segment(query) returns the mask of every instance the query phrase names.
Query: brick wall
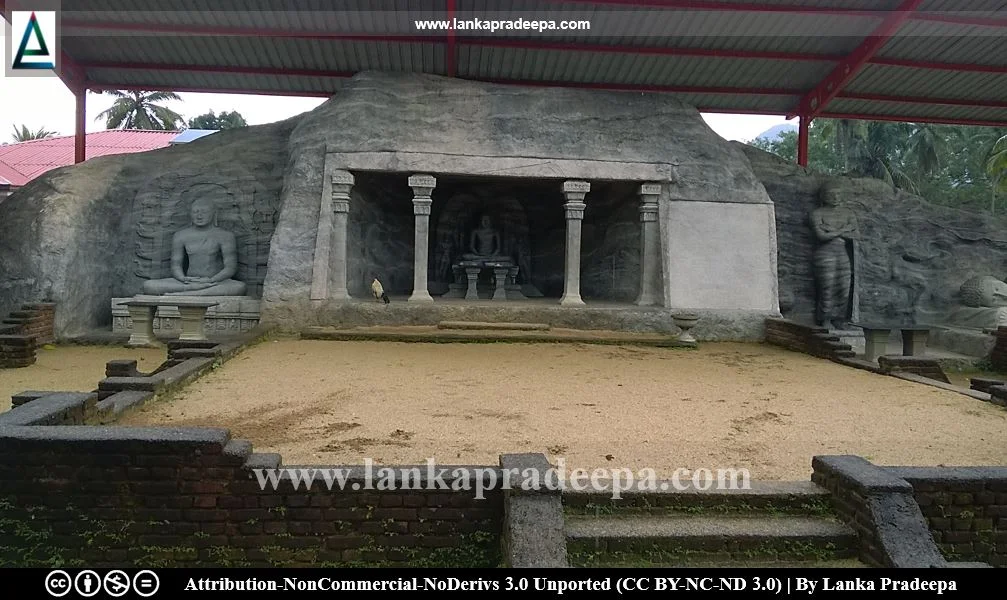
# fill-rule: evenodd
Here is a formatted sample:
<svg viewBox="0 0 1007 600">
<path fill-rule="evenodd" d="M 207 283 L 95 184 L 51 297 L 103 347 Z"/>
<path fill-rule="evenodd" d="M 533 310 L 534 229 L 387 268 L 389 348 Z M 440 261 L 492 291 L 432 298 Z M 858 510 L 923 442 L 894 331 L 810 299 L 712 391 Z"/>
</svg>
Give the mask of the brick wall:
<svg viewBox="0 0 1007 600">
<path fill-rule="evenodd" d="M 815 456 L 812 462 L 813 470 L 812 481 L 828 490 L 832 495 L 833 505 L 840 518 L 856 532 L 860 546 L 859 559 L 869 565 L 880 567 L 913 568 L 945 567 L 948 563 L 936 546 L 913 496 L 913 489 L 909 483 L 887 470 L 857 456 Z"/>
<path fill-rule="evenodd" d="M 8 426 L 0 430 L 0 535 L 0 566 L 32 565 L 147 566 L 341 566 L 390 564 L 424 566 L 498 566 L 503 507 L 501 491 L 487 491 L 483 500 L 475 499 L 474 480 L 444 476 L 445 486 L 470 488 L 458 491 L 401 489 L 401 479 L 391 486 L 395 490 L 366 490 L 363 467 L 356 467 L 348 477 L 346 490 L 327 491 L 320 478 L 309 492 L 282 479 L 277 489 L 261 490 L 253 469 L 279 467 L 279 455 L 253 454 L 249 443 L 230 439 L 228 432 L 220 429 L 138 428 L 83 426 Z M 47 397 L 21 407 L 40 410 Z"/>
<path fill-rule="evenodd" d="M 36 337 L 9 333 L 0 330 L 0 368 L 13 368 L 26 367 L 35 363 L 37 342 Z M 14 328 L 6 328 L 9 332 Z"/>
<path fill-rule="evenodd" d="M 827 329 L 794 323 L 785 319 L 771 318 L 765 321 L 765 341 L 771 344 L 784 347 L 790 350 L 828 359 L 852 358 L 856 355 L 851 346 L 840 341 L 838 337 L 830 334 Z"/>
<path fill-rule="evenodd" d="M 995 344 L 990 356 L 990 360 L 995 371 L 1000 372 L 1007 372 L 1007 327 L 999 327 L 994 333 L 996 340 Z"/>
<path fill-rule="evenodd" d="M 1007 467 L 902 467 L 889 469 L 912 485 L 915 497 L 927 521 L 935 541 L 942 552 L 950 560 L 982 561 L 998 567 L 1007 567 Z"/>
<path fill-rule="evenodd" d="M 53 343 L 55 339 L 54 331 L 55 303 L 32 303 L 22 305 L 21 309 L 12 312 L 2 323 L 6 325 L 14 325 L 15 329 L 10 333 L 35 337 L 39 345 Z"/>
</svg>

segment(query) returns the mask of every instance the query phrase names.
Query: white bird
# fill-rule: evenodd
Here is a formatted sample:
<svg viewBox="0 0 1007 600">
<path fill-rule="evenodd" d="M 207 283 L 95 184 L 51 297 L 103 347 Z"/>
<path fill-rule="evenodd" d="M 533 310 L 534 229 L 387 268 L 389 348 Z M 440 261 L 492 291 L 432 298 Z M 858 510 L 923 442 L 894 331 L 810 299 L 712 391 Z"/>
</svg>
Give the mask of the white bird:
<svg viewBox="0 0 1007 600">
<path fill-rule="evenodd" d="M 390 301 L 390 300 L 385 292 L 381 283 L 376 277 L 371 284 L 371 289 L 376 301 L 380 301 L 383 300 L 387 305 Z"/>
</svg>

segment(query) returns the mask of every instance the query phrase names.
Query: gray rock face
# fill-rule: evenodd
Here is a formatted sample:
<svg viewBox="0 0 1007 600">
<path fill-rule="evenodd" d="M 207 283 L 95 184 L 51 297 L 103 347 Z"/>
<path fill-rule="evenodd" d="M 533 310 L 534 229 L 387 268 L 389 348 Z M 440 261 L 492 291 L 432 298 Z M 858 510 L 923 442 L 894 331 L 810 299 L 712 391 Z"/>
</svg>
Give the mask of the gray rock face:
<svg viewBox="0 0 1007 600">
<path fill-rule="evenodd" d="M 236 235 L 239 265 L 235 278 L 245 283 L 251 296 L 260 296 L 270 240 L 279 209 L 279 193 L 283 183 L 286 141 L 295 121 L 221 132 L 194 142 L 145 153 L 98 158 L 49 172 L 0 202 L 0 313 L 5 314 L 21 303 L 47 299 L 57 303 L 55 330 L 60 338 L 111 325 L 111 298 L 140 294 L 144 280 L 170 277 L 170 237 L 187 224 L 190 204 L 197 197 L 212 199 L 218 209 L 217 224 Z"/>
<path fill-rule="evenodd" d="M 659 94 L 608 93 L 592 91 L 494 85 L 426 75 L 364 73 L 352 78 L 338 95 L 303 117 L 291 135 L 281 214 L 273 240 L 262 304 L 264 322 L 295 328 L 311 320 L 304 317 L 316 309 L 309 300 L 320 198 L 327 193 L 330 170 L 347 170 L 358 175 L 349 216 L 348 274 L 350 295 L 365 296 L 375 270 L 390 293 L 402 294 L 411 290 L 412 210 L 406 178 L 416 172 L 436 175 L 428 269 L 432 283 L 444 287 L 440 245 L 452 224 L 439 223 L 438 204 L 456 193 L 479 195 L 478 187 L 512 187 L 494 191 L 517 197 L 529 227 L 532 282 L 549 297 L 562 291 L 565 226 L 562 216 L 561 182 L 566 179 L 592 180 L 583 226 L 582 255 L 583 297 L 631 301 L 638 293 L 640 249 L 636 189 L 641 181 L 672 181 L 667 199 L 723 206 L 771 204 L 764 188 L 753 174 L 743 153 L 714 134 L 694 108 Z M 757 308 L 775 311 L 775 266 L 762 254 L 772 245 L 767 233 L 760 231 L 766 243 L 760 250 L 760 274 L 772 272 L 772 283 L 759 279 L 768 300 Z M 500 215 L 494 221 L 521 234 L 521 219 Z M 468 187 L 456 176 L 479 176 L 478 185 Z M 748 308 L 744 299 L 717 308 Z M 521 182 L 538 184 L 530 193 L 522 195 Z M 677 277 L 690 290 L 696 282 Z M 738 290 L 753 287 L 741 279 Z M 707 226 L 720 221 L 710 216 Z"/>
<path fill-rule="evenodd" d="M 964 282 L 976 276 L 989 275 L 999 278 L 1004 277 L 1007 257 L 1007 220 L 930 204 L 918 197 L 892 188 L 877 179 L 830 177 L 818 174 L 746 145 L 736 144 L 748 156 L 754 171 L 762 181 L 775 204 L 779 253 L 778 269 L 781 310 L 784 316 L 811 323 L 816 302 L 813 269 L 813 235 L 808 224 L 808 213 L 815 208 L 819 189 L 828 180 L 840 189 L 845 205 L 854 211 L 859 225 L 859 287 L 861 320 L 939 322 L 943 313 L 963 303 L 958 290 Z"/>
</svg>

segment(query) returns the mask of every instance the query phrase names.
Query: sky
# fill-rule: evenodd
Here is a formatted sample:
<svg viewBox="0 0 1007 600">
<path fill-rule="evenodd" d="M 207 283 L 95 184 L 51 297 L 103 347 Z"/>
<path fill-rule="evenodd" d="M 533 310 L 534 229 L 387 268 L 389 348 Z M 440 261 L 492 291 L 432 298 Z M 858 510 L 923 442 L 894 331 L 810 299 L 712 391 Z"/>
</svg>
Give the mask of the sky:
<svg viewBox="0 0 1007 600">
<path fill-rule="evenodd" d="M 57 77 L 5 77 L 0 70 L 0 143 L 11 143 L 14 127 L 25 125 L 32 130 L 45 128 L 61 135 L 72 135 L 74 131 L 75 98 Z M 179 93 L 182 101 L 168 103 L 168 107 L 182 115 L 186 120 L 208 112 L 238 111 L 250 125 L 264 124 L 281 120 L 309 111 L 322 103 L 325 99 L 274 96 L 196 93 Z M 774 125 L 787 122 L 782 116 L 770 116 L 703 114 L 704 118 L 712 129 L 728 140 L 749 141 Z M 97 115 L 109 107 L 114 100 L 111 96 L 88 93 L 86 131 L 91 132 L 105 129 L 104 123 L 96 120 Z M 0 27 L 0 40 L 5 43 L 3 27 Z"/>
</svg>

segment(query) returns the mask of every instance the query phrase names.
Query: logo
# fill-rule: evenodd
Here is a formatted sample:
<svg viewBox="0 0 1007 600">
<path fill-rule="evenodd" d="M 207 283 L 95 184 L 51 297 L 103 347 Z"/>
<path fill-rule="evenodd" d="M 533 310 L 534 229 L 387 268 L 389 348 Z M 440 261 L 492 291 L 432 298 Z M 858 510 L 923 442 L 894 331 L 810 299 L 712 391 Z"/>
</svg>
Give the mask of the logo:
<svg viewBox="0 0 1007 600">
<path fill-rule="evenodd" d="M 89 570 L 83 570 L 77 574 L 74 580 L 74 587 L 78 594 L 83 597 L 93 597 L 101 591 L 101 579 L 95 571 Z"/>
<path fill-rule="evenodd" d="M 45 587 L 47 592 L 54 597 L 61 597 L 67 595 L 72 588 L 72 580 L 67 572 L 60 570 L 54 570 L 47 575 L 45 579 Z"/>
<path fill-rule="evenodd" d="M 126 573 L 120 570 L 111 570 L 103 577 L 103 587 L 106 593 L 113 597 L 122 597 L 130 590 L 130 578 Z"/>
<path fill-rule="evenodd" d="M 51 76 L 58 66 L 59 44 L 57 11 L 34 10 L 32 11 L 10 11 L 10 25 L 6 31 L 8 43 L 6 67 L 5 71 L 8 76 Z"/>
<path fill-rule="evenodd" d="M 133 587 L 136 594 L 142 597 L 149 597 L 154 595 L 159 589 L 159 579 L 153 571 L 147 570 L 142 570 L 135 574 L 133 581 Z"/>
</svg>

